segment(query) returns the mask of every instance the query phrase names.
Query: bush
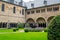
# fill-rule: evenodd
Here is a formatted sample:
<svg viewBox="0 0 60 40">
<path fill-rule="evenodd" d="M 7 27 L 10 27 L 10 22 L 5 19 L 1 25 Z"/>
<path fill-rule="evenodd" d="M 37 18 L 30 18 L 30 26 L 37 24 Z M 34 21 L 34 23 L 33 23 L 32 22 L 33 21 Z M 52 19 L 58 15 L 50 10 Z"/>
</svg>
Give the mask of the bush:
<svg viewBox="0 0 60 40">
<path fill-rule="evenodd" d="M 48 31 L 48 40 L 60 40 L 60 15 L 57 16 L 50 22 L 48 28 L 49 26 Z"/>
<path fill-rule="evenodd" d="M 13 29 L 13 32 L 16 32 L 16 29 Z"/>
<path fill-rule="evenodd" d="M 24 23 L 18 23 L 18 28 L 24 28 Z"/>
<path fill-rule="evenodd" d="M 33 30 L 35 31 L 33 32 L 41 32 L 42 30 L 37 28 Z"/>
<path fill-rule="evenodd" d="M 27 28 L 23 31 L 27 32 L 25 31 L 30 32 L 42 32 L 43 30 L 44 29 L 36 28 Z"/>
<path fill-rule="evenodd" d="M 13 28 L 13 32 L 15 32 L 19 30 L 19 28 L 15 28 L 14 30 Z"/>
<path fill-rule="evenodd" d="M 45 27 L 44 32 L 48 32 L 48 28 L 46 28 Z"/>
<path fill-rule="evenodd" d="M 20 28 L 16 28 L 17 32 L 19 29 Z"/>
<path fill-rule="evenodd" d="M 25 26 L 25 27 L 29 28 L 27 27 L 30 27 L 30 24 L 26 23 Z"/>
<path fill-rule="evenodd" d="M 26 32 L 28 32 L 28 29 L 23 30 Z"/>
</svg>

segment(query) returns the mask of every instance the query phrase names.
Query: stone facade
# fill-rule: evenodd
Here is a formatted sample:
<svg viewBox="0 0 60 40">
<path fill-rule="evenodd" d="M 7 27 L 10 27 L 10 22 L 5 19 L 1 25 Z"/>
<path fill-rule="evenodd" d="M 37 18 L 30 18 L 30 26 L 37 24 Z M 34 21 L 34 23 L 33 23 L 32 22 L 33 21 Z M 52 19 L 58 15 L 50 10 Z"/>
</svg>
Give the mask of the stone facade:
<svg viewBox="0 0 60 40">
<path fill-rule="evenodd" d="M 3 26 L 4 28 L 9 22 L 9 24 L 12 23 L 11 26 L 13 26 L 14 22 L 16 24 L 20 22 L 21 23 L 25 23 L 25 9 L 24 7 L 13 4 L 2 1 L 0 1 L 0 26 L 5 25 L 5 26 Z M 13 11 L 15 10 L 15 14 Z M 4 6 L 2 9 L 3 4 Z M 15 6 L 15 9 L 12 9 L 14 8 Z M 4 9 L 4 11 L 1 10 Z M 23 9 L 24 11 L 22 11 Z M 1 25 L 1 24 L 2 24 L 3 25 Z"/>
<path fill-rule="evenodd" d="M 60 15 L 60 4 L 56 4 L 52 5 L 44 6 L 41 7 L 29 9 L 26 11 L 26 22 L 29 23 L 37 23 L 39 27 L 43 26 L 42 27 L 44 26 L 47 27 L 49 22 L 50 22 L 51 19 L 55 16 Z"/>
<path fill-rule="evenodd" d="M 45 6 L 35 8 L 29 9 L 28 8 L 25 12 L 25 7 L 20 6 L 13 4 L 2 1 L 0 1 L 0 28 L 7 28 L 12 27 L 16 27 L 18 23 L 29 23 L 31 26 L 35 25 L 37 27 L 47 27 L 49 22 L 50 22 L 51 19 L 55 16 L 60 15 L 60 4 L 47 5 Z"/>
</svg>

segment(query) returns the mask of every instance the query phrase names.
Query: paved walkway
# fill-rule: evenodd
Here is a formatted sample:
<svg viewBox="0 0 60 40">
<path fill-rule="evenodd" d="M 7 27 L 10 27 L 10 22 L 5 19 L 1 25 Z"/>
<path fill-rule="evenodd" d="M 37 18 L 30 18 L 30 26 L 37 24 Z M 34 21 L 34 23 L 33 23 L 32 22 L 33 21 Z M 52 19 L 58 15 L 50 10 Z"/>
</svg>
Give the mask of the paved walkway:
<svg viewBox="0 0 60 40">
<path fill-rule="evenodd" d="M 19 30 L 19 32 L 24 32 L 24 30 Z"/>
</svg>

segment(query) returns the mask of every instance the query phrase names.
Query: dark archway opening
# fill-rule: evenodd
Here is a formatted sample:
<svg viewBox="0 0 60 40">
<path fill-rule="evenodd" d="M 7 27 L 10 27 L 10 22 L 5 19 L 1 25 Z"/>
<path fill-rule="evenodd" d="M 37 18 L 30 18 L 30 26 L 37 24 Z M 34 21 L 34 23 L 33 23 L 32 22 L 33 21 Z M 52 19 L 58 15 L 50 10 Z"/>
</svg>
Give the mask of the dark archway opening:
<svg viewBox="0 0 60 40">
<path fill-rule="evenodd" d="M 35 21 L 31 18 L 30 18 L 25 22 L 28 23 L 29 23 L 31 28 L 36 28 L 37 27 Z"/>
<path fill-rule="evenodd" d="M 45 28 L 46 28 L 46 22 L 44 18 L 41 17 L 37 19 L 36 22 L 38 23 L 38 27 Z"/>
<path fill-rule="evenodd" d="M 3 23 L 1 22 L 0 24 L 0 28 L 7 28 L 7 23 Z"/>
</svg>

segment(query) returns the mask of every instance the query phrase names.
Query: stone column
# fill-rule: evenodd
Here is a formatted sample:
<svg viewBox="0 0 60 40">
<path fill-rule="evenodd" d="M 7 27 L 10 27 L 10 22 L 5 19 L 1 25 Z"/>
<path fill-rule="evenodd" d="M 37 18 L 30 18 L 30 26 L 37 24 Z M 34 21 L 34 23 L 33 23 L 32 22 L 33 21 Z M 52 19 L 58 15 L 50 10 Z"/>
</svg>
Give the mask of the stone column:
<svg viewBox="0 0 60 40">
<path fill-rule="evenodd" d="M 9 21 L 9 19 L 7 23 L 7 28 L 10 28 Z"/>
<path fill-rule="evenodd" d="M 38 27 L 38 23 L 36 23 L 37 29 Z"/>
<path fill-rule="evenodd" d="M 46 29 L 48 26 L 48 22 L 46 20 Z"/>
<path fill-rule="evenodd" d="M 3 23 L 1 21 L 1 28 L 3 28 Z"/>
</svg>

